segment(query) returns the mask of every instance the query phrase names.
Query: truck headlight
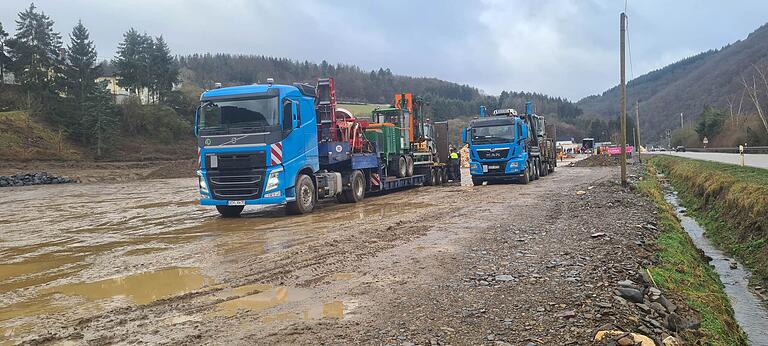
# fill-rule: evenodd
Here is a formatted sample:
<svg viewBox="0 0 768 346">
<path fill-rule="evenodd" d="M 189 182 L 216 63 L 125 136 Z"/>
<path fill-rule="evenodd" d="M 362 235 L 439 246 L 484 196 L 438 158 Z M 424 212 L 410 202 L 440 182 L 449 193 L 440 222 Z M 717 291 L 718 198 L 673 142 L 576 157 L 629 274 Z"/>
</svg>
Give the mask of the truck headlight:
<svg viewBox="0 0 768 346">
<path fill-rule="evenodd" d="M 279 184 L 279 175 L 281 171 L 282 173 L 282 169 L 278 169 L 271 172 L 269 175 L 266 186 L 265 191 L 269 191 L 277 188 Z"/>
<path fill-rule="evenodd" d="M 510 162 L 509 165 L 511 167 L 518 167 L 519 163 L 517 162 Z"/>
<path fill-rule="evenodd" d="M 202 175 L 198 176 L 200 190 L 204 193 L 208 193 L 209 191 L 207 184 L 204 178 L 203 178 Z"/>
</svg>

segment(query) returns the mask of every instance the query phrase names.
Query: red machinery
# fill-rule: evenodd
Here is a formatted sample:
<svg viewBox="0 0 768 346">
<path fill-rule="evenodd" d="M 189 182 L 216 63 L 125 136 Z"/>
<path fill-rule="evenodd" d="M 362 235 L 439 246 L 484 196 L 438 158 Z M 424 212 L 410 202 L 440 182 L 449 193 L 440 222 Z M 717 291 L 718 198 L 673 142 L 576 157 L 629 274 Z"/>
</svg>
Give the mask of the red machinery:
<svg viewBox="0 0 768 346">
<path fill-rule="evenodd" d="M 364 128 L 368 126 L 368 121 L 359 120 L 349 111 L 345 109 L 337 108 L 334 79 L 332 78 L 323 78 L 318 80 L 316 90 L 316 112 L 318 120 L 318 141 L 341 141 L 350 143 L 351 152 L 370 152 L 371 145 L 366 139 L 363 134 Z"/>
</svg>

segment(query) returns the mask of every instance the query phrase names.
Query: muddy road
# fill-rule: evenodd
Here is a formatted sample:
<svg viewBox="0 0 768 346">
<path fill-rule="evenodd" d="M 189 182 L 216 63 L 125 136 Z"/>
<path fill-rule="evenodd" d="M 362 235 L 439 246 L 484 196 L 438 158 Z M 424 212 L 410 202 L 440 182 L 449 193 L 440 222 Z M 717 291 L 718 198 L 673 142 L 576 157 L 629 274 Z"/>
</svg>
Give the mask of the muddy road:
<svg viewBox="0 0 768 346">
<path fill-rule="evenodd" d="M 614 301 L 612 283 L 633 276 L 650 252 L 644 247 L 648 236 L 635 226 L 652 218 L 651 207 L 641 198 L 616 186 L 615 169 L 563 167 L 557 173 L 526 185 L 425 187 L 371 198 L 353 206 L 324 202 L 314 214 L 288 218 L 279 207 L 248 209 L 241 219 L 222 219 L 214 210 L 196 205 L 195 179 L 171 179 L 105 184 L 84 184 L 11 188 L 0 191 L 0 326 L 0 338 L 8 342 L 53 343 L 66 340 L 77 343 L 245 343 L 249 344 L 312 343 L 387 343 L 482 344 L 503 340 L 515 344 L 588 343 L 594 330 L 604 324 L 623 322 Z"/>
</svg>

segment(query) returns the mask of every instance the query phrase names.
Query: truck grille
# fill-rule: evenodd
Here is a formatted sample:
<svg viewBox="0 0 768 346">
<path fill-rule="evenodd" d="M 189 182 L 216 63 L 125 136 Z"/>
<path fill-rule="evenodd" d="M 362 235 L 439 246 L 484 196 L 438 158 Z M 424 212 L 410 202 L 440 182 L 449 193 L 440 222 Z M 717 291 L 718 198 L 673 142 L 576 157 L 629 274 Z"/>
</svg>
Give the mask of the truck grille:
<svg viewBox="0 0 768 346">
<path fill-rule="evenodd" d="M 208 183 L 213 199 L 234 200 L 238 200 L 257 199 L 261 197 L 266 171 L 266 153 L 262 151 L 258 152 L 250 153 L 216 154 L 216 167 L 211 167 L 213 159 L 209 156 L 205 158 Z"/>
<path fill-rule="evenodd" d="M 478 157 L 481 159 L 502 159 L 506 158 L 509 152 L 509 149 L 503 149 L 493 150 L 487 149 L 483 149 L 481 150 L 477 150 Z"/>
<path fill-rule="evenodd" d="M 238 200 L 255 199 L 260 198 L 265 170 L 257 171 L 254 170 L 245 175 L 236 174 L 228 175 L 216 175 L 211 172 L 208 173 L 208 184 L 214 199 Z"/>
</svg>

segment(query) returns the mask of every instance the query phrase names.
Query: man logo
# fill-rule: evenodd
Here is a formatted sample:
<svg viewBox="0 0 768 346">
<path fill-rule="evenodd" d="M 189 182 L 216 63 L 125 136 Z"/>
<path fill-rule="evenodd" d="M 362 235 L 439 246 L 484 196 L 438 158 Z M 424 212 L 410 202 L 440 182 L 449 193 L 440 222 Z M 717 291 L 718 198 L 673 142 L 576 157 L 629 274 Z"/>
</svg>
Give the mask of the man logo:
<svg viewBox="0 0 768 346">
<path fill-rule="evenodd" d="M 233 137 L 230 142 L 231 143 L 233 144 L 237 142 L 236 141 L 239 139 L 237 137 Z"/>
<path fill-rule="evenodd" d="M 211 144 L 211 140 L 212 139 L 208 138 L 206 139 L 205 140 L 205 145 L 209 145 Z"/>
</svg>

